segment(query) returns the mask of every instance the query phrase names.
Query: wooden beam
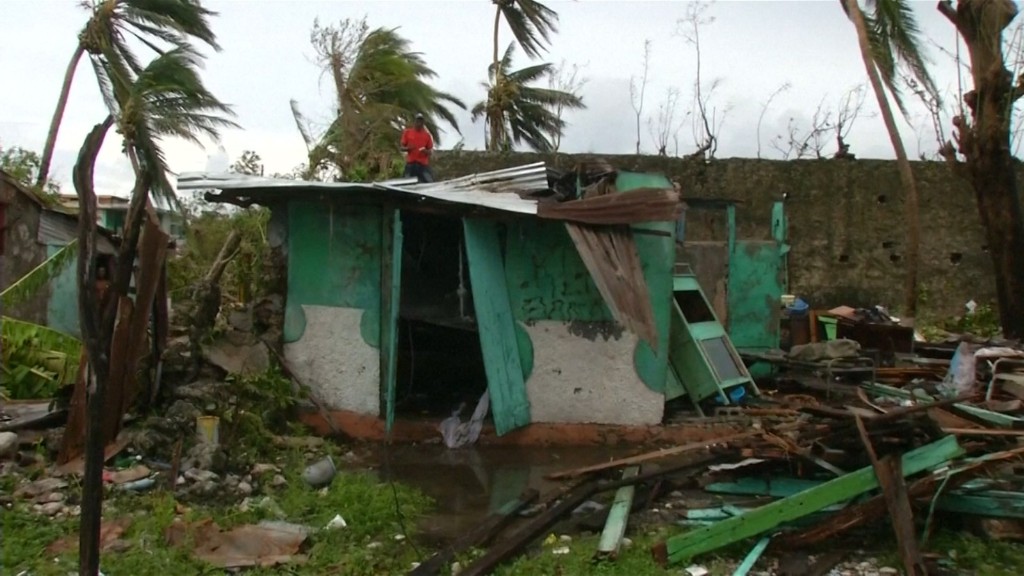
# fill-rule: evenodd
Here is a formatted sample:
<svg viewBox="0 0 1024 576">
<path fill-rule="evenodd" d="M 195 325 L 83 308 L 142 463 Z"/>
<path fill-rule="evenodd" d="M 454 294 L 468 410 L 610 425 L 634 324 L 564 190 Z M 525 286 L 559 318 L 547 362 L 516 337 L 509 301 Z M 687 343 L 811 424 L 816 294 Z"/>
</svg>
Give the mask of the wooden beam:
<svg viewBox="0 0 1024 576">
<path fill-rule="evenodd" d="M 927 570 L 923 562 L 915 533 L 913 514 L 903 477 L 901 463 L 890 455 L 880 460 L 874 449 L 862 419 L 858 417 L 856 421 L 861 440 L 870 459 L 887 505 L 898 546 L 907 576 L 927 576 Z"/>
<path fill-rule="evenodd" d="M 490 573 L 503 562 L 516 556 L 530 543 L 552 526 L 563 516 L 569 513 L 595 494 L 657 479 L 669 474 L 701 466 L 713 460 L 713 456 L 706 456 L 693 461 L 672 465 L 659 470 L 642 473 L 634 477 L 611 481 L 601 482 L 590 480 L 576 486 L 565 493 L 558 504 L 534 518 L 520 529 L 495 545 L 462 572 L 459 576 L 482 576 Z"/>
<path fill-rule="evenodd" d="M 573 479 L 590 474 L 621 467 L 635 465 L 663 458 L 702 450 L 717 444 L 722 444 L 759 435 L 761 432 L 745 432 L 743 433 L 735 434 L 692 443 L 611 461 L 604 463 L 550 474 L 545 477 L 550 480 L 560 480 Z"/>
<path fill-rule="evenodd" d="M 484 546 L 514 521 L 520 512 L 538 499 L 539 493 L 534 489 L 527 489 L 518 499 L 508 502 L 497 512 L 489 516 L 479 525 L 459 538 L 449 546 L 437 553 L 408 573 L 408 576 L 432 576 L 437 574 L 458 555 L 474 547 Z"/>
<path fill-rule="evenodd" d="M 789 497 L 769 504 L 737 517 L 667 539 L 652 547 L 652 555 L 662 566 L 686 561 L 696 556 L 769 531 L 784 523 L 804 516 L 878 488 L 879 484 L 872 467 L 866 467 Z M 907 453 L 902 456 L 903 474 L 911 475 L 939 465 L 964 453 L 963 449 L 952 435 Z"/>
</svg>

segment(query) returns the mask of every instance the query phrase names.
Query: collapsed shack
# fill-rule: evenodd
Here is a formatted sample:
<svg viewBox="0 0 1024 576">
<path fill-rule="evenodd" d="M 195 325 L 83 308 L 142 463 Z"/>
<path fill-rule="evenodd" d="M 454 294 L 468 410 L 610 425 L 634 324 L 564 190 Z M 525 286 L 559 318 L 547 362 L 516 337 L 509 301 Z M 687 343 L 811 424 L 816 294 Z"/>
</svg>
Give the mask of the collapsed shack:
<svg viewBox="0 0 1024 576">
<path fill-rule="evenodd" d="M 398 181 L 373 184 L 296 182 L 238 175 L 184 174 L 178 182 L 182 189 L 209 190 L 207 200 L 245 206 L 263 204 L 272 210 L 267 239 L 285 266 L 284 325 L 280 346 L 286 368 L 327 406 L 330 422 L 352 437 L 368 437 L 368 431 L 392 428 L 397 414 L 403 422 L 447 417 L 454 406 L 475 404 L 486 391 L 493 430 L 498 436 L 538 423 L 585 423 L 636 426 L 662 423 L 666 401 L 686 396 L 699 405 L 758 393 L 738 356 L 696 285 L 675 273 L 675 228 L 684 208 L 679 192 L 664 176 L 618 171 L 598 162 L 558 175 L 541 163 L 433 184 Z M 703 370 L 703 377 L 681 383 L 677 373 L 683 369 Z M 747 390 L 725 395 L 727 387 Z"/>
</svg>

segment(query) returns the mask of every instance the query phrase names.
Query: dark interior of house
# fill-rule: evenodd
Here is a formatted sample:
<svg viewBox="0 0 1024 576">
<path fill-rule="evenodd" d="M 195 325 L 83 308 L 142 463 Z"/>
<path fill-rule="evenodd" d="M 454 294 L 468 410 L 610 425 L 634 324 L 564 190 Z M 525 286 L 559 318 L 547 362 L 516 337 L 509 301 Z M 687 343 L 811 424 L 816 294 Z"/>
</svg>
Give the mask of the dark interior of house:
<svg viewBox="0 0 1024 576">
<path fill-rule="evenodd" d="M 465 403 L 462 418 L 467 420 L 487 386 L 479 335 L 477 331 L 461 222 L 457 217 L 406 211 L 402 213 L 403 240 L 397 363 L 396 411 L 404 416 L 449 416 L 460 404 Z"/>
</svg>

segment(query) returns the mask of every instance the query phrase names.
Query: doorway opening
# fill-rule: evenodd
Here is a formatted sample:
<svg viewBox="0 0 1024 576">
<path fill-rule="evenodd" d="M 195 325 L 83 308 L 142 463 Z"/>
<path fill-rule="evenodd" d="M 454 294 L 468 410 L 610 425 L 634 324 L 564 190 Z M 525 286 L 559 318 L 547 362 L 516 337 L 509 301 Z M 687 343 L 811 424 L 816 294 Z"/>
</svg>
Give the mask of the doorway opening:
<svg viewBox="0 0 1024 576">
<path fill-rule="evenodd" d="M 476 325 L 462 223 L 458 217 L 403 211 L 402 216 L 402 262 L 397 343 L 396 415 L 408 417 L 447 417 L 463 403 L 462 419 L 468 419 L 487 385 L 479 333 Z"/>
</svg>

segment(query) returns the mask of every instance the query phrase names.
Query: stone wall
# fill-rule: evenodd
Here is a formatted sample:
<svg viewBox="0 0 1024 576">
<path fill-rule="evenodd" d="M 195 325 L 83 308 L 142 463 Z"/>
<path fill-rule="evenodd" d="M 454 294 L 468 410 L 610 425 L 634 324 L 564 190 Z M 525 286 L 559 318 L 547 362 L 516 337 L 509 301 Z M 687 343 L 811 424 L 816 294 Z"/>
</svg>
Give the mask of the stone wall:
<svg viewBox="0 0 1024 576">
<path fill-rule="evenodd" d="M 3 237 L 4 250 L 0 272 L 0 290 L 5 289 L 47 259 L 46 246 L 37 242 L 41 208 L 24 194 L 19 191 L 4 178 L 0 176 L 0 201 L 6 204 L 3 228 Z M 38 291 L 35 296 L 7 310 L 2 311 L 3 315 L 38 324 L 46 324 L 49 288 Z"/>
<path fill-rule="evenodd" d="M 717 160 L 708 164 L 673 158 L 624 156 L 601 156 L 615 166 L 625 170 L 663 173 L 682 186 L 684 198 L 728 198 L 744 202 L 737 209 L 738 236 L 742 239 L 770 239 L 771 203 L 784 199 L 789 222 L 789 241 L 792 247 L 789 262 L 790 291 L 806 298 L 815 308 L 844 304 L 856 306 L 880 304 L 899 309 L 903 298 L 905 232 L 902 189 L 894 162 L 875 160 L 839 161 L 835 160 L 777 161 L 746 159 Z M 920 193 L 921 246 L 920 303 L 923 314 L 956 314 L 970 298 L 982 303 L 993 302 L 992 267 L 970 186 L 954 177 L 944 163 L 916 162 L 914 170 Z M 436 154 L 434 174 L 440 180 L 539 161 L 564 169 L 585 156 L 452 152 Z M 712 214 L 691 211 L 686 228 L 687 240 L 724 239 L 725 219 Z"/>
</svg>

